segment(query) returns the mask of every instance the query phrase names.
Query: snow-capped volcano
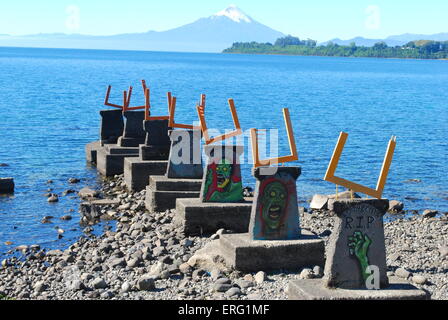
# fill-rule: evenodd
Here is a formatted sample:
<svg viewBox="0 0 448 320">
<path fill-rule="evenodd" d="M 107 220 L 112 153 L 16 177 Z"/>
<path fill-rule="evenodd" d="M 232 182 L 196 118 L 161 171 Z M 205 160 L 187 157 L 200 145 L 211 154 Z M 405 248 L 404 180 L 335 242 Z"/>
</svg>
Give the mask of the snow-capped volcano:
<svg viewBox="0 0 448 320">
<path fill-rule="evenodd" d="M 42 34 L 30 36 L 16 37 L 0 36 L 0 46 L 38 47 L 63 48 L 137 50 L 172 51 L 213 52 L 220 52 L 229 47 L 235 42 L 273 42 L 284 34 L 256 21 L 247 15 L 235 5 L 231 5 L 225 9 L 211 16 L 201 18 L 189 24 L 173 29 L 161 32 L 151 31 L 142 33 L 122 34 L 111 36 L 67 35 Z"/>
<path fill-rule="evenodd" d="M 231 5 L 225 9 L 217 13 L 213 16 L 211 17 L 219 17 L 223 16 L 228 18 L 238 23 L 243 22 L 250 23 L 254 21 L 235 5 L 233 4 Z"/>
</svg>

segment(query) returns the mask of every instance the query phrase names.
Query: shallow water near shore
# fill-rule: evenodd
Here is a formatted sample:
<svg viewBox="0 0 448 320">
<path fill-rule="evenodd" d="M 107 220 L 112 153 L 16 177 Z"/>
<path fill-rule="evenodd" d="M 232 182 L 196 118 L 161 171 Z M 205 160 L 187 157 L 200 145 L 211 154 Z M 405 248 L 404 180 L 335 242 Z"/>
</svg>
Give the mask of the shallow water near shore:
<svg viewBox="0 0 448 320">
<path fill-rule="evenodd" d="M 207 120 L 210 128 L 233 128 L 227 98 L 234 98 L 243 128 L 280 128 L 280 156 L 289 153 L 281 109 L 290 108 L 303 173 L 299 179 L 298 192 L 302 205 L 316 193 L 328 194 L 336 192 L 333 185 L 322 180 L 340 131 L 347 131 L 350 135 L 337 175 L 373 187 L 376 183 L 389 138 L 393 135 L 398 136 L 398 145 L 384 197 L 403 201 L 409 210 L 435 209 L 444 212 L 448 211 L 448 118 L 447 103 L 448 63 L 443 61 L 401 60 L 275 56 L 174 53 L 41 49 L 0 48 L 0 162 L 9 165 L 0 169 L 0 177 L 15 177 L 16 193 L 10 197 L 0 197 L 0 255 L 16 246 L 38 244 L 48 248 L 63 248 L 82 234 L 78 216 L 79 201 L 75 195 L 61 196 L 68 189 L 78 190 L 84 186 L 96 187 L 98 182 L 96 170 L 85 165 L 84 144 L 98 139 L 99 116 L 107 84 L 113 85 L 111 101 L 120 102 L 122 92 L 130 85 L 134 86 L 133 106 L 144 104 L 138 80 L 145 79 L 151 87 L 153 113 L 157 115 L 167 114 L 166 92 L 171 90 L 178 99 L 176 121 L 190 123 L 196 120 L 195 105 L 201 93 L 207 93 Z M 44 195 L 50 187 L 61 197 L 58 204 L 48 204 Z M 249 165 L 243 167 L 244 185 L 254 185 Z M 53 224 L 44 225 L 40 222 L 44 216 L 54 216 Z M 58 240 L 56 226 L 66 230 L 63 240 Z M 67 180 L 73 177 L 81 179 L 81 183 L 71 186 Z M 72 222 L 61 221 L 60 217 L 69 214 L 73 216 Z M 5 241 L 11 241 L 14 245 L 6 246 Z M 53 184 L 45 183 L 51 179 Z"/>
</svg>

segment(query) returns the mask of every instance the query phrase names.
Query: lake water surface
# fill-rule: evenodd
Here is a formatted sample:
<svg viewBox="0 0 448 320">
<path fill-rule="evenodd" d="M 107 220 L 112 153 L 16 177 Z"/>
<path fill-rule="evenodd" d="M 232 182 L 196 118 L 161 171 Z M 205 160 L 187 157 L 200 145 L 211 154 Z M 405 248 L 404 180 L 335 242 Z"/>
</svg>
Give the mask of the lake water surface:
<svg viewBox="0 0 448 320">
<path fill-rule="evenodd" d="M 68 189 L 79 189 L 83 186 L 96 187 L 98 178 L 95 170 L 85 165 L 84 144 L 98 139 L 99 116 L 107 84 L 113 85 L 111 100 L 121 102 L 122 92 L 130 85 L 134 86 L 133 106 L 144 104 L 139 81 L 144 78 L 151 87 L 153 113 L 163 115 L 167 114 L 166 91 L 172 91 L 178 98 L 176 121 L 188 123 L 196 120 L 195 104 L 201 93 L 207 94 L 207 117 L 210 128 L 233 128 L 227 104 L 228 97 L 235 100 L 242 127 L 246 130 L 252 128 L 280 128 L 280 156 L 289 152 L 283 124 L 282 107 L 290 108 L 303 173 L 298 182 L 299 199 L 304 202 L 317 193 L 335 193 L 335 186 L 322 180 L 340 132 L 346 130 L 350 135 L 337 175 L 371 187 L 375 186 L 389 139 L 393 135 L 398 136 L 398 144 L 384 197 L 404 201 L 407 209 L 448 211 L 448 61 L 393 60 L 314 57 L 172 53 L 79 50 L 0 48 L 0 163 L 7 163 L 9 167 L 0 167 L 0 177 L 15 177 L 16 191 L 14 197 L 0 197 L 0 253 L 22 244 L 39 244 L 53 248 L 62 248 L 82 234 L 78 214 L 79 200 L 63 196 L 58 204 L 48 204 L 44 195 L 49 187 L 59 194 Z M 243 166 L 244 185 L 254 185 L 249 166 Z M 56 226 L 66 229 L 65 239 L 57 240 Z M 55 216 L 54 224 L 42 225 L 40 221 L 45 216 Z M 71 177 L 82 178 L 82 184 L 72 186 L 66 181 Z M 72 222 L 63 222 L 58 219 L 67 214 L 75 216 Z M 50 178 L 55 182 L 52 186 L 45 184 Z M 421 183 L 408 183 L 412 179 L 419 179 Z M 12 247 L 5 246 L 6 241 L 14 242 Z"/>
</svg>

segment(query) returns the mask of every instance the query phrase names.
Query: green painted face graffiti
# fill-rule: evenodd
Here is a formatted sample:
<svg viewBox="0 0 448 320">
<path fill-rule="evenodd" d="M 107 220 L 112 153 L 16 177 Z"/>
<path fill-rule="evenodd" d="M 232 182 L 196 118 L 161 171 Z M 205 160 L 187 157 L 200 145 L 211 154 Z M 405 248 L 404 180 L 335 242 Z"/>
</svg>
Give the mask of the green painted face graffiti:
<svg viewBox="0 0 448 320">
<path fill-rule="evenodd" d="M 225 189 L 230 184 L 231 180 L 232 168 L 230 164 L 224 159 L 217 166 L 216 170 L 218 182 L 218 188 Z"/>
<path fill-rule="evenodd" d="M 287 190 L 283 184 L 279 182 L 272 182 L 265 187 L 262 197 L 262 216 L 266 227 L 272 231 L 277 231 L 281 226 L 287 205 Z"/>
<path fill-rule="evenodd" d="M 244 200 L 243 194 L 241 176 L 235 176 L 234 168 L 227 159 L 222 159 L 218 164 L 209 166 L 207 172 L 203 196 L 204 202 L 238 202 Z"/>
</svg>

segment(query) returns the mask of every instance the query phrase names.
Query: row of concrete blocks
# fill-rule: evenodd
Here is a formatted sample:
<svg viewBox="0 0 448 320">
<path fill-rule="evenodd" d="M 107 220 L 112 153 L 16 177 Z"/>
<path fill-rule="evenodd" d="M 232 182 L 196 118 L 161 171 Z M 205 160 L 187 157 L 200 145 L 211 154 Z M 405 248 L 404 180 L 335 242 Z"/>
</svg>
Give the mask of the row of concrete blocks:
<svg viewBox="0 0 448 320">
<path fill-rule="evenodd" d="M 105 145 L 97 144 L 85 149 L 94 156 L 92 150 L 99 147 L 96 152 L 98 170 L 104 175 L 112 175 L 125 173 L 125 180 L 129 189 L 134 190 L 143 189 L 149 181 L 147 188 L 146 208 L 151 212 L 161 212 L 176 207 L 175 223 L 183 228 L 185 235 L 209 235 L 220 229 L 232 230 L 235 234 L 221 235 L 219 239 L 213 242 L 202 250 L 204 255 L 214 261 L 213 257 L 218 256 L 223 259 L 227 265 L 237 270 L 251 272 L 262 270 L 268 271 L 281 270 L 295 270 L 316 265 L 323 266 L 325 262 L 325 246 L 323 240 L 309 232 L 303 231 L 300 239 L 289 241 L 258 241 L 252 240 L 248 232 L 252 208 L 252 199 L 246 199 L 246 203 L 229 204 L 203 203 L 199 198 L 200 194 L 201 180 L 177 179 L 170 179 L 163 176 L 167 168 L 167 161 L 150 161 L 144 160 L 142 148 Z M 372 299 L 376 300 L 419 299 L 427 298 L 426 294 L 405 283 L 391 279 L 391 284 L 385 291 L 330 289 L 323 285 L 321 280 L 302 280 L 291 283 L 289 287 L 289 299 L 308 300 L 343 300 Z"/>
<path fill-rule="evenodd" d="M 220 229 L 231 230 L 234 234 L 221 235 L 219 239 L 204 248 L 202 254 L 212 262 L 217 255 L 224 260 L 227 266 L 244 272 L 290 270 L 296 271 L 302 268 L 325 265 L 325 242 L 312 233 L 302 230 L 301 239 L 289 241 L 253 241 L 248 232 L 253 204 L 253 199 L 248 199 L 243 203 L 204 203 L 199 199 L 202 180 L 198 179 L 170 179 L 162 175 L 166 170 L 167 161 L 143 161 L 136 157 L 124 159 L 125 166 L 129 166 L 127 171 L 137 170 L 147 172 L 149 181 L 146 191 L 146 207 L 151 212 L 160 212 L 171 209 L 176 208 L 175 219 L 175 224 L 181 227 L 186 235 L 211 235 Z M 350 290 L 329 288 L 322 284 L 322 280 L 315 279 L 311 280 L 300 280 L 291 282 L 288 289 L 289 298 L 293 300 L 413 300 L 429 299 L 428 295 L 403 281 L 395 279 L 390 279 L 390 286 L 384 290 Z M 125 180 L 129 186 L 129 179 L 125 175 Z M 136 183 L 144 183 L 145 177 Z"/>
<path fill-rule="evenodd" d="M 266 242 L 250 242 L 248 234 L 253 203 L 253 198 L 241 203 L 205 203 L 200 200 L 200 194 L 202 179 L 171 179 L 164 176 L 167 168 L 167 161 L 143 161 L 139 155 L 138 149 L 134 149 L 135 154 L 131 155 L 125 147 L 106 146 L 97 150 L 97 167 L 99 172 L 104 175 L 120 174 L 120 165 L 123 161 L 124 179 L 129 189 L 137 190 L 148 184 L 146 188 L 146 207 L 149 212 L 161 212 L 175 208 L 175 224 L 180 227 L 187 236 L 196 235 L 200 236 L 211 235 L 221 229 L 230 230 L 236 234 L 226 235 L 221 237 L 223 256 L 227 257 L 227 263 L 237 269 L 245 271 L 271 270 L 282 269 L 291 270 L 307 266 L 323 265 L 325 257 L 324 252 L 324 242 L 315 236 L 309 235 L 300 240 L 285 242 L 270 242 L 270 246 L 266 246 Z M 273 256 L 282 258 L 272 259 Z"/>
</svg>

